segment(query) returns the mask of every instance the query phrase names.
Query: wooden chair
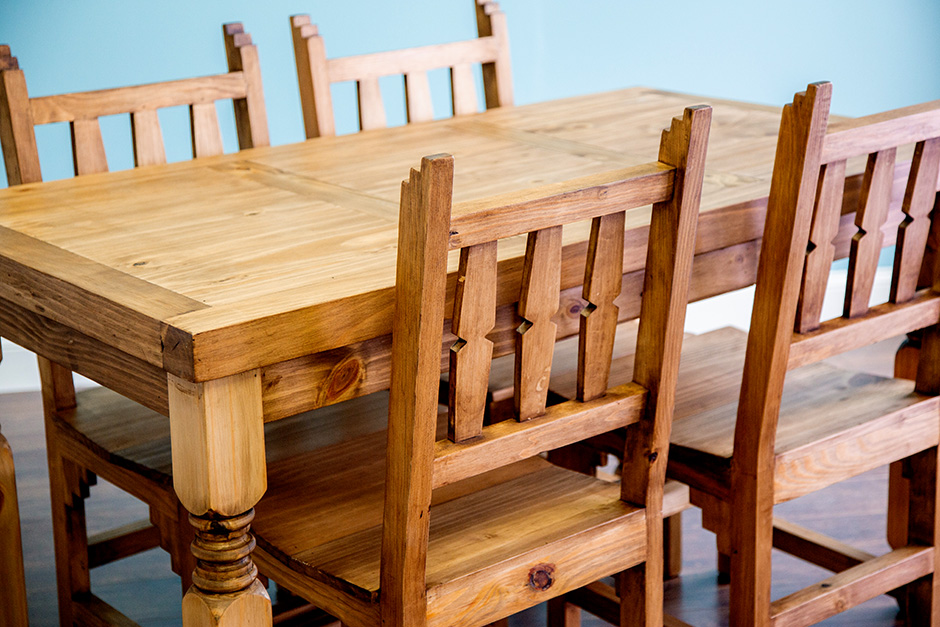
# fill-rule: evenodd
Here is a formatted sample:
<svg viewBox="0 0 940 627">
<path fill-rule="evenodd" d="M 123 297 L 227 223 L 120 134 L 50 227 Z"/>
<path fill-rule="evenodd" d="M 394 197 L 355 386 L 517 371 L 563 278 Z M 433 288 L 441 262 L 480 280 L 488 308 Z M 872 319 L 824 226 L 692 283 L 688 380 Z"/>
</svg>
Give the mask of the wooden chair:
<svg viewBox="0 0 940 627">
<path fill-rule="evenodd" d="M 28 623 L 26 594 L 19 514 L 12 452 L 6 438 L 0 433 L 0 583 L 0 624 L 10 627 L 26 627 Z"/>
<path fill-rule="evenodd" d="M 451 212 L 452 158 L 444 154 L 426 158 L 402 188 L 388 431 L 345 440 L 293 458 L 270 470 L 267 494 L 257 506 L 252 527 L 258 542 L 253 558 L 271 576 L 349 625 L 485 625 L 601 577 L 622 571 L 623 624 L 662 625 L 661 519 L 664 502 L 683 499 L 681 486 L 664 487 L 668 437 L 711 109 L 691 108 L 664 133 L 658 162 L 457 207 Z M 562 224 L 593 218 L 584 284 L 593 312 L 581 320 L 580 397 L 564 404 L 545 407 L 556 330 L 551 320 L 559 305 Z M 494 324 L 497 299 L 497 240 L 528 233 L 528 245 L 522 272 L 510 290 L 518 289 L 521 324 L 516 335 L 515 420 L 482 425 L 493 344 L 486 336 Z M 641 318 L 637 343 L 637 374 L 633 382 L 608 389 L 607 374 L 617 321 L 616 297 L 621 286 L 625 210 L 654 202 Z M 547 463 L 538 453 L 628 425 L 623 483 L 606 482 Z M 438 413 L 438 385 L 442 362 L 442 321 L 450 316 L 456 341 L 444 342 L 443 361 L 450 367 L 448 412 Z M 448 250 L 461 250 L 457 277 L 447 278 Z"/>
<path fill-rule="evenodd" d="M 450 68 L 453 115 L 477 113 L 478 103 L 473 68 L 475 64 L 482 64 L 485 104 L 487 109 L 513 104 L 513 96 L 508 37 L 505 16 L 496 3 L 489 0 L 474 0 L 479 34 L 478 39 L 394 51 L 328 59 L 322 37 L 308 15 L 291 16 L 291 25 L 306 136 L 310 138 L 336 135 L 330 84 L 355 80 L 357 87 L 360 130 L 386 127 L 386 117 L 379 82 L 382 76 L 403 75 L 408 122 L 428 121 L 434 117 L 427 71 L 440 68 Z"/>
<path fill-rule="evenodd" d="M 89 569 L 156 546 L 162 546 L 170 552 L 173 568 L 181 575 L 184 591 L 190 586 L 194 562 L 190 547 L 193 533 L 185 510 L 177 501 L 170 478 L 142 467 L 123 463 L 128 454 L 121 448 L 152 434 L 145 432 L 128 433 L 128 426 L 139 426 L 124 419 L 123 411 L 146 411 L 127 407 L 128 400 L 104 389 L 75 394 L 68 364 L 57 364 L 39 357 L 49 459 L 61 621 L 63 625 L 86 619 L 89 613 L 111 612 L 90 593 Z M 17 185 L 42 181 L 34 125 L 69 121 L 76 176 L 108 171 L 98 118 L 107 114 L 130 113 L 136 166 L 160 164 L 166 161 L 157 110 L 166 107 L 189 105 L 194 157 L 221 155 L 223 151 L 215 100 L 232 99 L 240 149 L 269 144 L 257 50 L 239 23 L 223 26 L 229 73 L 154 84 L 88 92 L 29 98 L 25 78 L 8 46 L 0 46 L 0 136 L 9 185 Z M 87 539 L 85 528 L 84 500 L 96 474 L 149 504 L 151 522 L 145 521 Z M 155 414 L 150 422 L 158 430 L 165 419 Z M 107 425 L 107 433 L 92 431 L 99 425 Z"/>
<path fill-rule="evenodd" d="M 668 474 L 690 485 L 690 499 L 703 510 L 703 526 L 716 532 L 719 551 L 730 565 L 732 626 L 810 625 L 885 592 L 898 597 L 910 625 L 940 625 L 935 570 L 940 551 L 937 467 L 940 397 L 940 270 L 935 257 L 925 256 L 926 241 L 940 233 L 940 216 L 933 209 L 940 166 L 940 105 L 933 103 L 857 119 L 827 130 L 831 85 L 813 84 L 784 109 L 760 258 L 750 333 L 745 337 L 728 329 L 688 339 L 683 367 L 698 378 L 680 376 Z M 906 534 L 889 553 L 877 557 L 773 516 L 773 506 L 877 467 L 900 462 L 910 480 Z M 923 344 L 914 382 L 842 371 L 820 361 L 840 353 L 907 333 L 920 328 Z M 836 573 L 824 581 L 777 600 L 771 601 L 771 548 L 778 548 Z M 821 323 L 821 306 L 833 257 L 850 255 L 843 316 Z M 897 244 L 889 302 L 870 307 L 869 298 L 885 231 L 897 229 Z M 842 217 L 846 159 L 868 157 L 856 214 Z M 893 189 L 904 187 L 901 219 L 887 222 Z M 898 150 L 915 143 L 912 163 L 894 166 Z"/>
</svg>

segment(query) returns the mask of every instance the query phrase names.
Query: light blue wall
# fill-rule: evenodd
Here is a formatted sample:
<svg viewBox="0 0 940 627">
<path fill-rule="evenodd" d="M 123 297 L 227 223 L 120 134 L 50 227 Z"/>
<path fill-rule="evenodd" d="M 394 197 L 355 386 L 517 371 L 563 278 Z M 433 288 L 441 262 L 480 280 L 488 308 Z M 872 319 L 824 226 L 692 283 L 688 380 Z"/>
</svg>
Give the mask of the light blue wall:
<svg viewBox="0 0 940 627">
<path fill-rule="evenodd" d="M 855 116 L 940 97 L 940 3 L 935 0 L 790 0 L 776 2 L 654 0 L 502 0 L 509 21 L 517 104 L 638 85 L 780 105 L 809 82 L 826 79 L 834 82 L 833 112 Z M 219 25 L 227 21 L 242 21 L 259 46 L 272 139 L 276 145 L 303 139 L 287 15 L 308 12 L 319 23 L 331 56 L 455 40 L 475 35 L 471 0 L 378 1 L 374 0 L 165 0 L 157 2 L 136 0 L 0 0 L 0 43 L 9 43 L 24 69 L 32 96 L 186 77 L 223 71 L 225 64 Z M 68 176 L 67 129 L 57 125 L 38 132 L 45 179 Z M 127 119 L 113 119 L 104 124 L 111 168 L 129 167 L 131 160 Z M 184 110 L 162 113 L 170 160 L 187 158 L 186 119 Z M 352 107 L 341 105 L 340 131 L 352 129 Z M 226 136 L 227 149 L 234 150 L 234 134 Z M 342 92 L 340 102 L 350 102 L 351 93 Z"/>
</svg>

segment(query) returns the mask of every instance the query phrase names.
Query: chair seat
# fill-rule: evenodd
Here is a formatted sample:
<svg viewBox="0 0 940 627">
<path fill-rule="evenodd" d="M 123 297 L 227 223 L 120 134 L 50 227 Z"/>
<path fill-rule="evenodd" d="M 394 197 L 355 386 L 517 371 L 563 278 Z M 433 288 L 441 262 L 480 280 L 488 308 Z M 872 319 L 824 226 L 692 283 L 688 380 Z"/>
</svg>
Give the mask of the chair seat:
<svg viewBox="0 0 940 627">
<path fill-rule="evenodd" d="M 550 565 L 556 591 L 570 590 L 593 580 L 585 571 L 567 572 L 568 558 L 582 560 L 586 552 L 596 552 L 599 560 L 624 569 L 645 559 L 630 539 L 645 533 L 645 512 L 618 500 L 620 485 L 557 467 L 537 457 L 435 490 L 432 501 L 426 578 L 431 615 L 436 602 L 457 594 L 482 594 L 473 583 L 476 579 L 492 581 L 495 572 L 506 587 L 526 586 L 532 569 Z M 339 589 L 363 605 L 375 605 L 379 598 L 385 459 L 385 433 L 376 433 L 293 457 L 269 466 L 268 491 L 257 506 L 253 529 L 259 546 L 254 555 L 259 564 L 294 591 L 330 612 L 332 598 L 325 588 Z M 667 515 L 684 509 L 688 502 L 688 488 L 672 481 L 666 487 L 664 505 Z M 286 568 L 270 567 L 273 560 Z M 496 588 L 485 594 L 502 594 Z"/>
<path fill-rule="evenodd" d="M 790 371 L 784 387 L 775 446 L 775 503 L 783 502 L 866 471 L 906 457 L 939 443 L 938 398 L 914 393 L 913 382 L 854 372 L 819 363 Z M 670 446 L 670 475 L 696 488 L 725 498 L 730 490 L 730 472 L 739 389 L 747 334 L 722 330 L 687 339 L 679 376 L 677 410 Z M 707 355 L 706 364 L 696 363 L 695 355 Z"/>
</svg>

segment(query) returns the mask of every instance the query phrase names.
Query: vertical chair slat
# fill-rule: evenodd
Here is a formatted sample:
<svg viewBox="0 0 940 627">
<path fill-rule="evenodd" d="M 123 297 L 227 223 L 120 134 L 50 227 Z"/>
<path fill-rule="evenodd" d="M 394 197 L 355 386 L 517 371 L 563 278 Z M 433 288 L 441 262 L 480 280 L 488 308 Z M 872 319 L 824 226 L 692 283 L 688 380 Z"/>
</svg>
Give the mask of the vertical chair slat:
<svg viewBox="0 0 940 627">
<path fill-rule="evenodd" d="M 203 157 L 219 155 L 223 153 L 223 146 L 215 102 L 203 102 L 190 105 L 190 114 L 193 150 L 194 157 Z"/>
<path fill-rule="evenodd" d="M 895 253 L 895 259 L 890 296 L 890 302 L 898 303 L 907 301 L 912 298 L 917 289 L 917 285 L 924 256 L 925 247 L 930 227 L 929 213 L 933 207 L 936 196 L 936 183 L 940 166 L 940 138 L 933 138 L 924 142 L 919 142 L 916 146 L 902 207 L 906 217 L 899 227 Z"/>
<path fill-rule="evenodd" d="M 407 119 L 408 123 L 429 121 L 433 119 L 433 108 L 430 88 L 427 72 L 409 72 L 404 75 Z"/>
<path fill-rule="evenodd" d="M 884 237 L 881 228 L 887 216 L 893 182 L 896 148 L 890 148 L 870 155 L 863 181 L 855 223 L 859 231 L 853 238 L 850 251 L 848 277 L 843 315 L 850 318 L 860 316 L 867 312 L 876 270 Z"/>
<path fill-rule="evenodd" d="M 835 248 L 832 242 L 838 231 L 841 213 L 845 175 L 845 160 L 825 165 L 821 170 L 810 237 L 810 245 L 807 250 L 796 320 L 796 332 L 806 333 L 819 327 L 823 303 L 830 270 L 834 258 Z"/>
<path fill-rule="evenodd" d="M 613 303 L 621 291 L 622 284 L 625 211 L 598 217 L 593 220 L 586 263 L 583 296 L 589 303 L 581 312 L 577 380 L 577 399 L 584 401 L 598 397 L 606 392 L 617 324 L 619 308 Z"/>
<path fill-rule="evenodd" d="M 371 78 L 357 81 L 360 129 L 365 130 L 371 130 L 379 128 L 384 128 L 387 124 L 380 86 L 377 78 Z"/>
<path fill-rule="evenodd" d="M 476 113 L 478 111 L 476 91 L 472 69 L 469 64 L 463 64 L 452 67 L 450 71 L 452 91 L 454 115 L 460 115 Z"/>
<path fill-rule="evenodd" d="M 70 123 L 74 168 L 76 175 L 81 175 L 108 172 L 108 167 L 98 119 L 93 117 L 92 119 L 77 119 Z"/>
<path fill-rule="evenodd" d="M 240 149 L 265 146 L 270 144 L 260 67 L 257 48 L 252 43 L 250 34 L 245 33 L 242 23 L 223 24 L 223 31 L 228 65 L 230 72 L 241 71 L 245 82 L 245 97 L 232 100 Z"/>
<path fill-rule="evenodd" d="M 420 173 L 413 173 L 410 182 L 402 188 L 395 307 L 392 330 L 392 349 L 385 507 L 381 559 L 381 610 L 384 625 L 424 625 L 427 610 L 425 577 L 440 368 L 440 350 L 444 316 L 449 222 L 454 159 L 448 155 L 423 158 Z"/>
<path fill-rule="evenodd" d="M 450 351 L 449 406 L 449 419 L 448 438 L 456 443 L 481 436 L 485 411 L 488 401 L 488 389 L 490 365 L 493 355 L 493 342 L 486 338 L 487 333 L 496 325 L 497 245 L 494 241 L 462 249 L 455 296 L 453 320 L 453 333 L 459 338 Z"/>
<path fill-rule="evenodd" d="M 135 166 L 166 164 L 165 150 L 157 110 L 153 109 L 141 110 L 131 113 L 131 126 Z"/>
<path fill-rule="evenodd" d="M 551 321 L 558 309 L 560 300 L 559 291 L 561 271 L 561 244 L 562 226 L 556 226 L 529 233 L 522 279 L 522 290 L 518 308 L 523 323 L 517 328 L 514 379 L 514 404 L 518 420 L 527 420 L 540 415 L 545 411 L 557 325 Z"/>
</svg>

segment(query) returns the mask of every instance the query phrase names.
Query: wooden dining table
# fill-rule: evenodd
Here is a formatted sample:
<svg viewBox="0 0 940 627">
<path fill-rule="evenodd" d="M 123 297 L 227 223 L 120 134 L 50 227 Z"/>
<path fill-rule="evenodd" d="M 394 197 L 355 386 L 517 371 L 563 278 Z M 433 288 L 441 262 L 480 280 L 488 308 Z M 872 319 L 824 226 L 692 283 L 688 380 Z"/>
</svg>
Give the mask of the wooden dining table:
<svg viewBox="0 0 940 627">
<path fill-rule="evenodd" d="M 477 210 L 569 179 L 638 166 L 655 159 L 662 130 L 689 105 L 707 103 L 714 107 L 696 251 L 691 299 L 700 299 L 753 283 L 779 122 L 779 108 L 637 88 L 490 111 L 462 117 L 265 148 L 198 160 L 0 189 L 0 335 L 170 417 L 175 489 L 186 509 L 223 538 L 248 537 L 247 516 L 266 490 L 263 423 L 385 388 L 388 382 L 400 184 L 423 155 L 445 152 L 455 155 L 455 214 Z M 258 581 L 220 595 L 193 588 L 184 599 L 184 625 L 267 623 L 271 605 Z M 556 317 L 560 336 L 577 332 L 587 225 L 576 225 L 565 233 L 562 307 Z M 625 319 L 638 315 L 649 210 L 628 211 L 620 316 Z M 499 353 L 511 351 L 524 239 L 500 248 L 500 315 L 492 335 Z M 220 539 L 216 555 L 221 573 L 229 559 Z"/>
</svg>

